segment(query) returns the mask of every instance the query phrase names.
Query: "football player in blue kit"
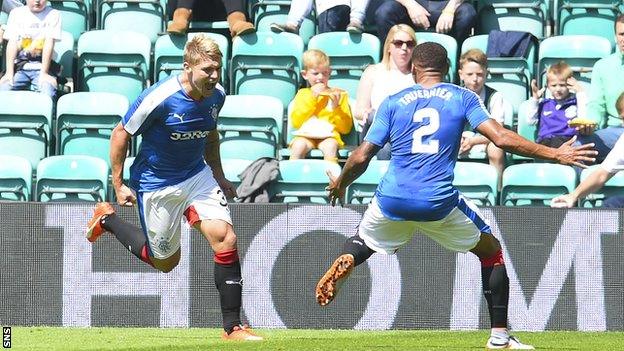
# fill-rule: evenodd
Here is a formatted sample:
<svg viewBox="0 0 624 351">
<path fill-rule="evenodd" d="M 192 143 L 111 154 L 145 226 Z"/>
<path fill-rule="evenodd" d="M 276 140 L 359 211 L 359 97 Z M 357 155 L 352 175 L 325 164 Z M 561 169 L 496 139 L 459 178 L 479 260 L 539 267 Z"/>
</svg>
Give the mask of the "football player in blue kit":
<svg viewBox="0 0 624 351">
<path fill-rule="evenodd" d="M 491 321 L 491 335 L 486 345 L 486 349 L 534 349 L 509 334 L 507 320 L 509 292 L 509 282 L 499 241 L 494 237 L 488 224 L 474 204 L 463 196 L 452 184 L 453 174 L 461 139 L 466 121 L 481 134 L 506 151 L 556 161 L 562 164 L 583 167 L 582 161 L 593 161 L 596 152 L 590 149 L 593 145 L 573 146 L 574 138 L 557 149 L 535 144 L 504 128 L 491 118 L 477 95 L 473 91 L 441 81 L 448 71 L 447 52 L 440 44 L 429 42 L 417 45 L 412 55 L 413 73 L 416 85 L 387 98 L 381 105 L 363 143 L 350 156 L 340 176 L 336 178 L 329 174 L 330 182 L 327 188 L 332 204 L 343 201 L 346 188 L 365 171 L 370 160 L 387 141 L 391 146 L 391 161 L 359 226 L 357 235 L 347 240 L 339 256 L 320 280 L 316 288 L 316 299 L 324 307 L 336 297 L 338 287 L 355 267 L 365 261 L 374 253 L 393 254 L 410 240 L 417 229 L 449 250 L 461 252 L 469 251 L 478 256 L 482 266 L 482 283 Z"/>
<path fill-rule="evenodd" d="M 241 324 L 240 315 L 242 288 L 242 279 L 235 234 L 226 198 L 236 196 L 234 186 L 224 177 L 219 152 L 219 136 L 216 129 L 218 114 L 225 100 L 225 92 L 219 84 L 222 54 L 216 42 L 204 35 L 197 35 L 187 42 L 184 51 L 182 72 L 157 83 L 143 92 L 132 105 L 112 134 L 110 150 L 112 181 L 119 206 L 137 205 L 141 228 L 134 226 L 117 216 L 113 207 L 107 203 L 97 203 L 85 236 L 93 243 L 105 232 L 110 232 L 134 255 L 156 269 L 165 273 L 174 269 L 180 260 L 181 221 L 183 217 L 208 240 L 214 252 L 214 272 L 215 284 L 219 292 L 225 339 L 246 340 L 263 340 L 249 328 Z M 142 144 L 130 171 L 130 186 L 123 185 L 123 166 L 131 136 L 142 135 Z"/>
</svg>

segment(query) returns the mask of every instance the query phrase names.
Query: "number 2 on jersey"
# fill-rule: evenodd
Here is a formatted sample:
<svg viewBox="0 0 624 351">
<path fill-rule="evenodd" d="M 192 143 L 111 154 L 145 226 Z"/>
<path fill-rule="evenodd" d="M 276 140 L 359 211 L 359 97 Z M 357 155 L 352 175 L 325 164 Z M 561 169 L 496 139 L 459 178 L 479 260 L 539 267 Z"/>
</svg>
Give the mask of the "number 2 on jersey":
<svg viewBox="0 0 624 351">
<path fill-rule="evenodd" d="M 428 125 L 423 125 L 413 132 L 412 153 L 419 153 L 434 154 L 439 151 L 439 140 L 435 139 L 428 140 L 427 142 L 423 142 L 423 137 L 431 135 L 439 129 L 440 123 L 439 112 L 433 108 L 423 108 L 415 112 L 413 116 L 413 123 L 422 122 L 426 119 L 430 120 Z"/>
</svg>

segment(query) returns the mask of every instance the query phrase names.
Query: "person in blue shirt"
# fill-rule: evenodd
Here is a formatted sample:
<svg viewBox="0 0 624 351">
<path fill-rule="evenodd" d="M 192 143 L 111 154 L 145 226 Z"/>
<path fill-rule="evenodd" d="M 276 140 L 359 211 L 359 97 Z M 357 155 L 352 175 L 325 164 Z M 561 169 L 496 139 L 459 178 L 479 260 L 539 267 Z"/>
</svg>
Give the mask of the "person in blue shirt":
<svg viewBox="0 0 624 351">
<path fill-rule="evenodd" d="M 250 329 L 241 324 L 240 314 L 242 291 L 241 269 L 231 217 L 226 198 L 236 196 L 235 187 L 224 177 L 219 152 L 219 136 L 216 128 L 218 114 L 225 100 L 224 90 L 218 83 L 220 78 L 222 54 L 216 42 L 204 35 L 197 35 L 186 44 L 183 56 L 183 71 L 179 75 L 170 77 L 145 90 L 132 105 L 120 123 L 112 132 L 110 149 L 112 181 L 118 204 L 122 206 L 137 205 L 141 229 L 117 217 L 113 207 L 107 203 L 96 204 L 93 218 L 88 222 L 86 238 L 93 243 L 105 232 L 110 232 L 135 256 L 160 271 L 167 273 L 174 269 L 180 260 L 181 219 L 185 217 L 189 225 L 200 231 L 209 242 L 215 253 L 214 278 L 220 297 L 224 331 L 223 338 L 238 340 L 263 340 Z M 141 147 L 130 170 L 130 188 L 123 183 L 123 166 L 131 136 L 142 135 Z"/>
<path fill-rule="evenodd" d="M 556 161 L 562 164 L 583 167 L 581 162 L 592 160 L 596 152 L 589 149 L 594 145 L 573 146 L 574 137 L 557 149 L 529 142 L 492 119 L 476 94 L 470 90 L 442 81 L 449 68 L 446 49 L 437 43 L 427 42 L 417 46 L 412 55 L 412 71 L 416 85 L 390 96 L 381 104 L 371 127 L 362 144 L 349 157 L 341 174 L 336 178 L 329 173 L 330 182 L 327 188 L 332 204 L 343 203 L 346 188 L 365 171 L 371 158 L 388 141 L 391 146 L 391 159 L 388 170 L 379 184 L 374 197 L 362 218 L 357 235 L 347 240 L 341 253 L 316 285 L 316 301 L 322 306 L 329 304 L 336 296 L 338 287 L 355 267 L 365 261 L 374 253 L 393 254 L 410 240 L 417 229 L 449 250 L 474 253 L 481 260 L 483 289 L 489 308 L 492 330 L 486 349 L 534 349 L 529 345 L 525 345 L 509 334 L 507 326 L 507 310 L 509 295 L 509 282 L 499 241 L 493 236 L 490 226 L 474 204 L 463 196 L 452 184 L 454 167 L 457 159 L 462 133 L 466 122 L 497 146 L 510 152 Z"/>
</svg>

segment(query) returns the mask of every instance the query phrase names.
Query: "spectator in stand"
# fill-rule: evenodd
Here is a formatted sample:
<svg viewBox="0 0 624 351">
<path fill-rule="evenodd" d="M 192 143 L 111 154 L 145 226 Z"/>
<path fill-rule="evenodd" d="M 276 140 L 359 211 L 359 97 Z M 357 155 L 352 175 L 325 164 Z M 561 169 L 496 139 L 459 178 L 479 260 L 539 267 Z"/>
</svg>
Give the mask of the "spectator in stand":
<svg viewBox="0 0 624 351">
<path fill-rule="evenodd" d="M 23 6 L 23 3 L 17 0 L 4 0 L 0 2 L 2 4 L 0 12 L 4 13 L 9 14 L 14 8 Z M 6 25 L 2 24 L 0 24 L 0 42 L 2 42 L 5 29 Z"/>
<path fill-rule="evenodd" d="M 614 26 L 616 43 L 617 48 L 616 52 L 596 62 L 593 68 L 586 117 L 597 123 L 597 129 L 593 134 L 590 130 L 580 136 L 578 141 L 584 143 L 591 142 L 595 143 L 595 148 L 599 153 L 597 157 L 597 162 L 601 162 L 614 146 L 619 137 L 623 134 L 624 128 L 622 121 L 615 108 L 618 97 L 624 90 L 624 13 L 616 17 Z"/>
<path fill-rule="evenodd" d="M 372 122 L 377 109 L 383 100 L 389 96 L 414 85 L 414 79 L 412 75 L 411 55 L 417 43 L 414 30 L 406 24 L 397 24 L 390 29 L 383 46 L 383 56 L 380 63 L 368 66 L 363 73 L 358 86 L 354 111 L 354 116 L 356 120 L 362 127 L 360 140 L 363 140 Z M 377 158 L 385 160 L 390 159 L 390 149 L 388 143 L 377 154 Z"/>
<path fill-rule="evenodd" d="M 478 95 L 480 99 L 484 104 L 491 117 L 503 127 L 506 115 L 506 111 L 511 111 L 511 107 L 504 97 L 502 93 L 486 85 L 487 67 L 487 57 L 485 53 L 478 49 L 471 49 L 466 52 L 460 57 L 459 64 L 459 76 L 465 87 Z M 502 175 L 505 165 L 505 153 L 502 149 L 498 147 L 487 138 L 477 133 L 465 131 L 462 137 L 460 148 L 460 155 L 469 153 L 474 147 L 483 148 L 487 155 L 490 163 L 496 168 L 499 176 L 499 184 L 502 184 Z"/>
<path fill-rule="evenodd" d="M 291 153 L 290 159 L 300 159 L 305 157 L 311 149 L 317 148 L 321 150 L 325 160 L 337 162 L 338 147 L 345 146 L 340 134 L 348 134 L 353 126 L 352 116 L 350 111 L 348 94 L 344 90 L 328 87 L 328 81 L 331 70 L 329 57 L 323 52 L 314 48 L 303 53 L 303 66 L 302 75 L 311 87 L 300 89 L 294 99 L 291 115 L 291 121 L 295 137 L 290 143 Z"/>
<path fill-rule="evenodd" d="M 532 97 L 532 108 L 528 114 L 529 124 L 538 125 L 538 131 L 537 142 L 550 147 L 557 148 L 577 134 L 586 135 L 592 133 L 594 125 L 590 124 L 586 125 L 573 126 L 575 118 L 586 116 L 587 97 L 581 86 L 573 76 L 573 71 L 567 63 L 561 61 L 548 67 L 546 76 L 547 82 L 547 88 L 551 97 L 542 99 L 545 89 L 539 89 L 535 80 L 531 81 Z"/>
<path fill-rule="evenodd" d="M 382 3 L 375 12 L 375 16 L 379 39 L 384 41 L 387 34 L 392 26 L 399 23 L 407 24 L 416 30 L 435 30 L 437 33 L 448 34 L 454 37 L 460 46 L 465 39 L 469 36 L 471 31 L 475 24 L 476 18 L 476 10 L 469 2 L 462 0 L 447 0 L 443 1 L 429 0 L 395 0 Z"/>
<path fill-rule="evenodd" d="M 176 35 L 184 35 L 187 31 L 192 18 L 202 21 L 220 21 L 227 20 L 230 32 L 232 38 L 238 35 L 255 32 L 255 28 L 253 24 L 247 20 L 246 11 L 246 2 L 243 0 L 204 0 L 200 1 L 190 0 L 168 0 L 169 13 L 173 12 L 173 19 L 166 29 L 168 33 Z"/>
<path fill-rule="evenodd" d="M 347 31 L 354 34 L 362 33 L 364 29 L 363 26 L 367 7 L 370 0 L 316 0 L 317 20 L 319 33 L 338 31 Z M 282 24 L 274 23 L 270 25 L 271 30 L 275 32 L 288 32 L 298 34 L 301 24 L 306 16 L 311 13 L 314 0 L 292 0 L 286 23 Z"/>
<path fill-rule="evenodd" d="M 0 90 L 26 90 L 32 88 L 51 97 L 55 97 L 57 85 L 56 77 L 60 74 L 61 66 L 52 60 L 55 41 L 61 40 L 61 17 L 59 11 L 47 6 L 47 0 L 27 0 L 27 6 L 18 7 L 11 11 L 4 36 L 8 41 L 6 49 L 6 74 L 0 78 Z"/>
</svg>

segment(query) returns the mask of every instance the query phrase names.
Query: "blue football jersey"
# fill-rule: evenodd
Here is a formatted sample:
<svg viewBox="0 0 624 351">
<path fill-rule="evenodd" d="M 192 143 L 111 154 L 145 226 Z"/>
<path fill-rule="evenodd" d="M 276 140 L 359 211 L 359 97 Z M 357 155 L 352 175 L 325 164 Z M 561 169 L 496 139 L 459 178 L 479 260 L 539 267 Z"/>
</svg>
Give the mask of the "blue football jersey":
<svg viewBox="0 0 624 351">
<path fill-rule="evenodd" d="M 415 85 L 385 99 L 379 108 L 365 140 L 381 147 L 388 141 L 391 146 L 391 160 L 387 172 L 380 182 L 376 192 L 377 201 L 384 215 L 393 220 L 433 221 L 443 219 L 458 203 L 458 190 L 452 185 L 454 168 L 458 154 L 462 133 L 467 120 L 473 129 L 490 118 L 489 114 L 478 96 L 470 90 L 449 83 L 441 83 L 429 88 Z"/>
<path fill-rule="evenodd" d="M 171 185 L 177 184 L 200 172 L 205 166 L 203 155 L 208 133 L 216 128 L 218 114 L 225 100 L 225 92 L 219 84 L 212 95 L 199 101 L 193 100 L 182 87 L 177 76 L 172 76 L 145 90 L 132 105 L 122 120 L 122 124 L 129 134 L 142 136 L 141 146 L 130 171 L 130 187 L 138 191 L 153 191 Z"/>
</svg>

